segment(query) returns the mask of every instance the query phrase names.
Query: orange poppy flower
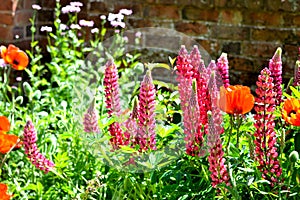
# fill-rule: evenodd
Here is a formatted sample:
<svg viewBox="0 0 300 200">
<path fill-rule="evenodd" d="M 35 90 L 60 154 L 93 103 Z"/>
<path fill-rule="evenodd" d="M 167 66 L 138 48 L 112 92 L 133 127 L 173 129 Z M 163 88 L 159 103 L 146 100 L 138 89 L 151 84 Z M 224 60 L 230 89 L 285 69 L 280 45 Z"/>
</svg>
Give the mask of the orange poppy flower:
<svg viewBox="0 0 300 200">
<path fill-rule="evenodd" d="M 4 154 L 8 153 L 11 149 L 11 148 L 15 146 L 15 148 L 20 148 L 22 144 L 20 141 L 18 136 L 11 134 L 0 134 L 0 153 Z"/>
<path fill-rule="evenodd" d="M 0 183 L 0 200 L 11 200 L 9 199 L 13 196 L 8 194 L 7 195 L 8 188 L 6 184 Z"/>
<path fill-rule="evenodd" d="M 29 62 L 29 59 L 26 53 L 15 46 L 11 44 L 10 44 L 7 49 L 5 46 L 1 46 L 1 56 L 5 62 L 6 63 L 12 65 L 10 66 L 16 70 L 24 70 L 27 66 Z"/>
<path fill-rule="evenodd" d="M 6 134 L 6 132 L 8 132 L 10 128 L 10 123 L 8 119 L 4 116 L 0 116 L 0 153 L 4 154 L 10 151 L 13 146 L 15 146 L 14 149 L 17 149 L 21 147 L 22 146 L 22 142 L 19 140 L 18 136 L 14 135 Z"/>
<path fill-rule="evenodd" d="M 0 133 L 5 133 L 9 131 L 10 129 L 10 123 L 7 117 L 3 116 L 0 116 Z"/>
<path fill-rule="evenodd" d="M 284 120 L 290 124 L 296 126 L 300 126 L 300 100 L 295 98 L 288 98 L 290 99 L 286 99 L 283 105 L 282 111 L 281 113 Z"/>
<path fill-rule="evenodd" d="M 220 109 L 224 111 L 229 114 L 246 114 L 244 113 L 250 112 L 254 105 L 254 100 L 255 102 L 254 96 L 252 95 L 249 87 L 240 85 L 237 85 L 233 86 L 231 85 L 226 88 L 223 85 L 220 89 L 220 94 L 219 105 Z"/>
</svg>

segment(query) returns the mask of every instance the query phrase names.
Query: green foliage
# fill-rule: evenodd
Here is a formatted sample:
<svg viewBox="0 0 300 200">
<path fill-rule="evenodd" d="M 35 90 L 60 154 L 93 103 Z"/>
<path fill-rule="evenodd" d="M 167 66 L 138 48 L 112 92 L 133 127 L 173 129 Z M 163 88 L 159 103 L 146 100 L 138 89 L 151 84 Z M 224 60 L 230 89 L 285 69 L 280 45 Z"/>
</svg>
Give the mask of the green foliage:
<svg viewBox="0 0 300 200">
<path fill-rule="evenodd" d="M 32 35 L 31 50 L 27 52 L 31 60 L 29 68 L 25 69 L 26 75 L 23 80 L 12 87 L 9 81 L 11 67 L 0 68 L 0 90 L 0 115 L 8 116 L 11 123 L 10 133 L 18 135 L 21 139 L 26 120 L 32 119 L 38 134 L 37 144 L 41 153 L 55 162 L 55 170 L 45 174 L 34 167 L 26 157 L 24 150 L 20 149 L 1 156 L 0 182 L 6 183 L 16 199 L 153 199 L 158 200 L 169 199 L 173 200 L 202 199 L 299 199 L 300 181 L 300 163 L 297 144 L 300 140 L 299 128 L 286 125 L 281 118 L 281 105 L 275 111 L 277 132 L 280 152 L 279 157 L 283 171 L 280 184 L 272 188 L 269 181 L 262 179 L 255 156 L 254 134 L 255 130 L 253 114 L 249 113 L 245 116 L 231 116 L 224 114 L 223 126 L 226 131 L 222 136 L 227 168 L 230 178 L 230 187 L 220 183 L 216 189 L 212 187 L 207 157 L 192 157 L 185 154 L 185 145 L 179 94 L 176 85 L 156 80 L 153 81 L 157 89 L 156 100 L 156 134 L 157 150 L 144 154 L 129 146 L 123 146 L 115 151 L 111 151 L 109 139 L 108 126 L 115 122 L 124 122 L 128 116 L 126 112 L 120 118 L 114 117 L 109 118 L 104 105 L 103 67 L 108 58 L 113 58 L 119 70 L 119 80 L 123 110 L 132 108 L 132 100 L 138 96 L 141 78 L 145 70 L 145 66 L 151 69 L 159 67 L 170 70 L 170 65 L 159 63 L 145 65 L 139 62 L 139 53 L 128 54 L 125 48 L 126 42 L 123 37 L 123 29 L 105 41 L 108 32 L 105 19 L 101 22 L 100 32 L 94 34 L 88 42 L 85 39 L 87 32 L 74 29 L 61 30 L 61 5 L 57 3 L 55 13 L 54 32 L 47 33 L 47 48 L 43 50 L 35 39 L 36 28 L 35 24 L 36 10 L 30 22 Z M 99 115 L 98 123 L 101 130 L 101 134 L 87 134 L 82 129 L 82 117 L 93 99 Z M 78 24 L 78 13 L 69 13 L 67 25 Z M 286 97 L 294 96 L 300 98 L 299 88 L 290 86 L 291 94 L 284 93 Z M 134 155 L 136 165 L 127 164 Z M 169 58 L 170 63 L 173 67 L 176 59 Z"/>
</svg>

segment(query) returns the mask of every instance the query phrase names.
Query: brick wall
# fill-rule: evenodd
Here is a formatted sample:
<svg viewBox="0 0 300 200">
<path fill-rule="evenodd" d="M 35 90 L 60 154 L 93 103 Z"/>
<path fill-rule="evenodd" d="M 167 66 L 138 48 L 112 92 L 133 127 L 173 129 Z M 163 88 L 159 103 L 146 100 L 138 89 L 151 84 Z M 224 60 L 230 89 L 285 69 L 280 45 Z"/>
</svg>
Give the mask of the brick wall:
<svg viewBox="0 0 300 200">
<path fill-rule="evenodd" d="M 111 12 L 116 12 L 122 8 L 132 9 L 134 14 L 128 18 L 128 28 L 157 27 L 169 28 L 186 34 L 190 36 L 194 39 L 210 54 L 213 59 L 217 59 L 221 52 L 227 52 L 229 57 L 231 78 L 234 83 L 240 83 L 249 85 L 255 83 L 256 76 L 263 66 L 267 65 L 268 61 L 272 56 L 278 46 L 281 46 L 283 50 L 284 76 L 288 79 L 293 73 L 294 62 L 297 58 L 300 32 L 300 3 L 296 0 L 255 0 L 251 1 L 247 0 L 119 0 L 115 1 L 109 0 L 80 0 L 84 4 L 82 16 L 95 21 L 98 26 L 100 23 L 99 15 Z M 38 15 L 38 29 L 40 25 L 50 24 L 53 19 L 53 11 L 55 0 L 1 0 L 7 3 L 0 3 L 0 39 L 1 43 L 13 42 L 18 42 L 26 48 L 30 39 L 30 24 L 28 19 L 32 14 L 31 4 L 36 3 L 42 6 L 43 10 Z M 167 45 L 171 41 L 166 39 L 161 41 Z M 71 1 L 63 0 L 60 2 L 64 5 Z"/>
</svg>

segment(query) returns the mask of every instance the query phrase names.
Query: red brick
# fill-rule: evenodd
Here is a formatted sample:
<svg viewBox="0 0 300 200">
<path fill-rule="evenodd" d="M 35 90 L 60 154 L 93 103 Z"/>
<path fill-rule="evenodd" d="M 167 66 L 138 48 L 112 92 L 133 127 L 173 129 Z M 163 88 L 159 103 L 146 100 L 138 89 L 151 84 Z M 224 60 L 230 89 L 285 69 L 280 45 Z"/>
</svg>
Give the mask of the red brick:
<svg viewBox="0 0 300 200">
<path fill-rule="evenodd" d="M 220 13 L 219 18 L 219 22 L 223 24 L 233 24 L 235 25 L 240 24 L 243 18 L 241 13 L 240 11 L 232 10 L 222 10 Z"/>
<path fill-rule="evenodd" d="M 26 0 L 19 0 L 17 6 L 16 10 L 19 10 L 24 9 L 24 1 Z"/>
<path fill-rule="evenodd" d="M 12 40 L 13 38 L 12 31 L 12 27 L 10 26 L 0 26 L 0 40 L 1 44 L 3 42 L 8 42 Z"/>
<path fill-rule="evenodd" d="M 98 12 L 103 13 L 107 13 L 108 11 L 107 5 L 105 3 L 101 2 L 91 2 L 90 7 L 90 8 L 89 12 L 93 12 L 100 13 Z"/>
<path fill-rule="evenodd" d="M 216 25 L 211 28 L 212 33 L 211 34 L 212 38 L 219 39 L 223 39 L 240 40 L 249 40 L 250 34 L 250 29 L 245 27 L 229 26 Z"/>
<path fill-rule="evenodd" d="M 177 3 L 177 0 L 157 0 L 157 3 L 162 5 L 165 4 L 173 4 L 173 5 Z"/>
<path fill-rule="evenodd" d="M 196 41 L 200 44 L 203 49 L 207 51 L 210 56 L 215 59 L 220 55 L 221 51 L 221 44 L 219 40 L 215 41 L 216 40 L 200 39 L 196 39 Z"/>
<path fill-rule="evenodd" d="M 291 12 L 289 11 L 296 11 L 299 6 L 299 1 L 291 1 L 287 0 L 283 1 L 277 0 L 273 1 L 275 0 L 267 0 L 266 3 L 267 4 L 266 7 L 268 10 L 275 11 L 280 11 L 282 10 Z"/>
<path fill-rule="evenodd" d="M 56 1 L 52 0 L 43 0 L 41 5 L 43 9 L 44 8 L 55 8 L 56 6 Z"/>
<path fill-rule="evenodd" d="M 168 6 L 156 5 L 153 5 L 145 7 L 144 12 L 144 17 L 152 17 L 166 19 L 179 19 L 179 10 L 177 6 Z"/>
<path fill-rule="evenodd" d="M 34 4 L 38 4 L 38 1 L 36 0 L 24 0 L 24 9 L 32 9 L 32 5 Z"/>
<path fill-rule="evenodd" d="M 174 50 L 176 53 L 180 47 L 180 39 L 178 36 L 162 35 L 161 31 L 159 29 L 158 31 L 160 32 L 154 33 L 156 32 L 152 32 L 149 34 L 145 34 L 145 43 L 146 47 L 157 48 L 169 50 Z"/>
<path fill-rule="evenodd" d="M 284 57 L 287 57 L 285 58 L 290 59 L 294 61 L 294 64 L 298 58 L 299 60 L 299 46 L 297 45 L 288 45 L 284 44 L 283 47 L 283 51 Z"/>
<path fill-rule="evenodd" d="M 271 58 L 274 53 L 279 45 L 279 42 L 278 44 L 274 43 L 254 43 L 244 42 L 242 46 L 242 54 L 246 56 L 255 57 L 267 58 Z"/>
<path fill-rule="evenodd" d="M 214 1 L 212 0 L 177 0 L 177 4 L 180 5 L 186 5 L 193 6 L 204 9 L 210 8 L 214 7 Z"/>
<path fill-rule="evenodd" d="M 228 53 L 228 57 L 230 69 L 240 71 L 252 72 L 253 70 L 253 66 L 254 64 L 252 60 L 247 58 L 241 57 L 233 56 L 229 54 Z"/>
<path fill-rule="evenodd" d="M 204 23 L 190 22 L 191 23 L 183 22 L 179 22 L 175 23 L 175 29 L 180 32 L 190 35 L 203 35 L 208 33 L 208 29 L 207 25 L 203 24 Z"/>
<path fill-rule="evenodd" d="M 218 20 L 219 13 L 217 10 L 211 9 L 206 9 L 204 10 L 196 7 L 190 6 L 185 6 L 182 11 L 182 15 L 183 19 L 194 20 L 210 21 L 217 22 Z"/>
<path fill-rule="evenodd" d="M 53 22 L 54 20 L 54 16 L 52 11 L 50 10 L 40 10 L 38 13 L 37 18 L 39 22 Z M 79 17 L 83 14 L 81 13 L 79 13 L 78 17 L 81 18 Z M 30 13 L 27 15 L 30 16 Z"/>
<path fill-rule="evenodd" d="M 150 27 L 154 24 L 148 19 L 138 19 L 130 18 L 132 19 L 128 19 L 128 22 L 132 27 L 137 28 Z"/>
<path fill-rule="evenodd" d="M 19 40 L 24 38 L 24 27 L 14 27 L 12 31 L 12 32 L 14 39 L 17 39 L 15 40 L 19 39 Z"/>
<path fill-rule="evenodd" d="M 9 0 L 2 0 L 0 4 L 0 11 L 12 11 L 13 9 L 13 1 Z"/>
<path fill-rule="evenodd" d="M 0 24 L 11 25 L 13 25 L 13 16 L 12 12 L 8 12 L 2 13 L 1 12 L 0 10 Z"/>
<path fill-rule="evenodd" d="M 266 25 L 279 26 L 283 24 L 283 17 L 281 13 L 275 12 L 277 13 L 271 12 L 259 12 L 255 11 L 257 12 L 244 12 L 244 17 L 243 23 L 247 25 Z"/>
<path fill-rule="evenodd" d="M 262 41 L 284 41 L 288 39 L 289 39 L 290 35 L 291 33 L 292 35 L 292 31 L 275 30 L 267 29 L 253 29 L 251 30 L 252 38 L 253 40 Z"/>
<path fill-rule="evenodd" d="M 293 16 L 293 19 L 290 21 L 292 21 L 292 25 L 296 26 L 300 26 L 300 15 Z"/>
<path fill-rule="evenodd" d="M 265 2 L 263 1 L 253 1 L 245 0 L 245 7 L 250 10 L 257 10 L 262 11 L 260 10 L 264 9 L 265 5 Z"/>
<path fill-rule="evenodd" d="M 19 10 L 21 11 L 17 11 L 14 18 L 14 24 L 18 26 L 19 25 L 29 24 L 29 20 L 32 16 L 32 11 L 30 10 Z"/>
</svg>

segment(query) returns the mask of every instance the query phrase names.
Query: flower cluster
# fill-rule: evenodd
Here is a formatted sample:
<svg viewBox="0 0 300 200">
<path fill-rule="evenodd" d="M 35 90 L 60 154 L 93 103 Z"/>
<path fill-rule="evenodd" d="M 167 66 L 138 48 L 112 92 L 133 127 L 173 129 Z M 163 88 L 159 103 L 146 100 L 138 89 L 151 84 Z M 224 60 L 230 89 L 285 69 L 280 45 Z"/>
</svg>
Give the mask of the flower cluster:
<svg viewBox="0 0 300 200">
<path fill-rule="evenodd" d="M 132 10 L 124 9 L 122 9 L 118 12 L 120 13 L 115 14 L 113 13 L 109 13 L 108 18 L 109 23 L 110 21 L 111 26 L 115 27 L 119 27 L 118 26 L 122 28 L 125 28 L 125 22 L 123 22 L 124 16 L 124 15 L 128 15 L 127 16 L 132 14 Z"/>
<path fill-rule="evenodd" d="M 98 124 L 98 120 L 94 103 L 95 103 L 93 99 L 93 102 L 92 102 L 84 116 L 83 123 L 84 127 L 84 131 L 87 133 L 100 133 L 99 125 Z"/>
<path fill-rule="evenodd" d="M 138 117 L 138 132 L 137 137 L 138 143 L 140 147 L 140 151 L 145 151 L 149 149 L 155 150 L 156 148 L 156 137 L 155 128 L 156 124 L 155 119 L 155 104 L 156 92 L 152 79 L 150 71 L 148 71 L 144 77 L 144 78 L 141 84 L 140 92 L 139 96 Z"/>
<path fill-rule="evenodd" d="M 117 68 L 115 64 L 114 64 L 112 60 L 109 60 L 106 64 L 105 70 L 104 81 L 106 102 L 106 106 L 109 116 L 110 117 L 114 117 L 113 116 L 117 118 L 121 116 L 121 110 L 119 93 L 118 74 Z M 109 131 L 111 135 L 112 136 L 110 140 L 113 147 L 115 149 L 119 148 L 120 145 L 124 145 L 128 143 L 128 138 L 125 137 L 121 128 L 121 124 L 119 122 L 115 121 L 109 127 Z"/>
<path fill-rule="evenodd" d="M 280 180 L 278 179 L 282 172 L 278 158 L 276 137 L 276 133 L 274 129 L 275 125 L 274 118 L 274 113 L 276 105 L 276 93 L 274 90 L 274 80 L 270 71 L 268 68 L 264 68 L 258 78 L 256 91 L 257 97 L 255 100 L 255 104 L 254 108 L 256 112 L 254 119 L 256 120 L 254 125 L 256 129 L 254 134 L 255 138 L 254 144 L 255 142 L 256 149 L 255 147 L 256 159 L 259 164 L 258 168 L 262 173 L 263 178 L 270 181 L 272 186 Z"/>
<path fill-rule="evenodd" d="M 220 109 L 218 105 L 219 91 L 217 85 L 216 75 L 217 71 L 212 71 L 211 77 L 209 83 L 209 90 L 211 98 L 211 116 L 209 116 L 209 131 L 207 134 L 207 143 L 209 147 L 209 154 L 208 159 L 209 165 L 209 169 L 211 172 L 212 186 L 215 187 L 220 183 L 224 183 L 229 186 L 230 184 L 229 177 L 225 163 L 226 159 L 224 157 L 224 153 L 222 147 L 222 143 L 220 135 L 224 133 L 224 129 L 222 126 L 222 114 Z M 210 66 L 211 69 L 216 69 L 214 61 L 211 61 Z"/>
<path fill-rule="evenodd" d="M 229 80 L 229 67 L 228 63 L 229 64 L 228 60 L 227 55 L 226 53 L 222 53 L 220 57 L 217 61 L 217 68 L 221 76 L 222 80 L 222 82 L 225 88 L 226 88 L 230 85 Z"/>
<path fill-rule="evenodd" d="M 36 144 L 37 140 L 37 134 L 34 127 L 33 123 L 29 120 L 24 128 L 24 141 L 23 139 L 24 145 L 25 153 L 29 159 L 32 163 L 34 165 L 39 169 L 47 173 L 54 168 L 55 164 L 50 160 L 48 160 L 45 156 L 40 153 Z"/>
<path fill-rule="evenodd" d="M 202 139 L 201 131 L 199 135 L 198 126 L 200 126 L 200 121 L 199 115 L 200 105 L 198 103 L 199 97 L 196 97 L 196 94 L 193 94 L 192 88 L 193 80 L 198 77 L 198 72 L 199 66 L 201 62 L 201 56 L 196 46 L 189 55 L 185 47 L 182 46 L 177 57 L 176 67 L 177 71 L 178 90 L 179 92 L 181 103 L 180 101 L 181 109 L 183 112 L 183 117 L 184 129 L 186 145 L 186 151 L 188 155 L 199 156 Z M 192 100 L 196 98 L 197 104 Z M 192 111 L 196 115 L 190 115 Z"/>
<path fill-rule="evenodd" d="M 274 84 L 274 89 L 273 89 L 275 93 L 276 105 L 279 105 L 282 101 L 282 90 L 281 86 L 282 82 L 282 64 L 281 57 L 282 51 L 280 47 L 276 50 L 276 51 L 272 58 L 269 62 L 269 69 L 271 73 L 271 77 L 273 78 Z"/>
<path fill-rule="evenodd" d="M 61 11 L 63 11 L 61 12 L 65 14 L 70 13 L 78 13 L 82 10 L 79 8 L 83 6 L 84 5 L 80 2 L 70 2 L 70 4 L 65 6 L 66 7 L 62 7 Z"/>
</svg>

